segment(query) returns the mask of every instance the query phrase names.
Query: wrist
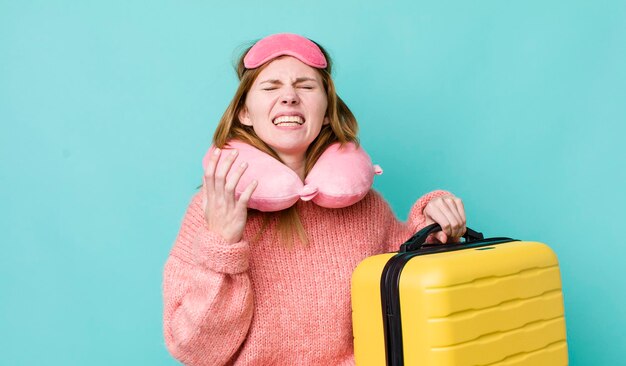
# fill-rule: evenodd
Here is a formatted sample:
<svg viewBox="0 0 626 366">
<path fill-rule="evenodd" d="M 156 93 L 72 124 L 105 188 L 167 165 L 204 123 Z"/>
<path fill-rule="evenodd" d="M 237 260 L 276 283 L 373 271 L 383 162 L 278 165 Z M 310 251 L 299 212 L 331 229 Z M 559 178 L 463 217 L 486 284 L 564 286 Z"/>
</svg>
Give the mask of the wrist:
<svg viewBox="0 0 626 366">
<path fill-rule="evenodd" d="M 248 267 L 249 245 L 246 241 L 240 239 L 232 243 L 228 243 L 222 235 L 214 231 L 209 230 L 205 225 L 198 234 L 194 243 L 194 248 L 193 256 L 197 264 L 216 272 L 234 274 L 246 271 Z"/>
</svg>

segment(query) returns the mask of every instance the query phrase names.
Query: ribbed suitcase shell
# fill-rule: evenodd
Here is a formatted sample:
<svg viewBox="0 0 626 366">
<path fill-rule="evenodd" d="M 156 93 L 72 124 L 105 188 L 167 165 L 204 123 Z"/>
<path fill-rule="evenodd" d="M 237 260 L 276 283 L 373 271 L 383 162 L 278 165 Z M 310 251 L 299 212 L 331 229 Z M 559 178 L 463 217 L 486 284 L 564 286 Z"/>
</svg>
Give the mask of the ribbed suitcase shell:
<svg viewBox="0 0 626 366">
<path fill-rule="evenodd" d="M 557 257 L 547 245 L 536 242 L 514 241 L 485 247 L 416 256 L 410 259 L 401 272 L 399 283 L 404 365 L 435 366 L 559 366 L 568 364 L 563 302 Z M 387 262 L 396 253 L 388 253 L 367 258 L 358 265 L 352 276 L 352 299 L 355 358 L 358 366 L 386 364 L 385 343 L 381 302 L 381 274 Z"/>
</svg>

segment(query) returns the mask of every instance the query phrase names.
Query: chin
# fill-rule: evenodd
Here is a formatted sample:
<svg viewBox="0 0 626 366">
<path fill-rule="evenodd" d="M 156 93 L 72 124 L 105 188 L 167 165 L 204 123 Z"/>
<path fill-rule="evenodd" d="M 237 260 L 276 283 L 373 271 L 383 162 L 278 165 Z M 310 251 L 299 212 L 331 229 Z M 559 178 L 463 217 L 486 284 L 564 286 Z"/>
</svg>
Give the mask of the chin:
<svg viewBox="0 0 626 366">
<path fill-rule="evenodd" d="M 282 143 L 268 143 L 272 148 L 274 150 L 278 153 L 292 154 L 305 153 L 311 143 L 299 142 L 301 143 Z"/>
</svg>

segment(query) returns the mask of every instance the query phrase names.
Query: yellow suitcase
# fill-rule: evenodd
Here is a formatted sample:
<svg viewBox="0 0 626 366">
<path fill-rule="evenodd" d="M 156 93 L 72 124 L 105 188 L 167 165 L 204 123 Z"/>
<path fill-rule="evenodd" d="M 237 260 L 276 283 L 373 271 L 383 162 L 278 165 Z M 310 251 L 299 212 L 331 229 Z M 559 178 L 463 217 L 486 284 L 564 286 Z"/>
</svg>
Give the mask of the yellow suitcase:
<svg viewBox="0 0 626 366">
<path fill-rule="evenodd" d="M 559 366 L 568 364 L 564 311 L 558 262 L 554 253 L 546 244 L 502 238 L 484 239 L 482 235 L 468 228 L 464 243 L 430 246 L 424 244 L 426 236 L 441 228 L 436 223 L 423 229 L 402 245 L 398 253 L 387 253 L 366 258 L 356 268 L 352 277 L 352 310 L 355 357 L 357 366 L 375 365 L 440 366 Z"/>
</svg>

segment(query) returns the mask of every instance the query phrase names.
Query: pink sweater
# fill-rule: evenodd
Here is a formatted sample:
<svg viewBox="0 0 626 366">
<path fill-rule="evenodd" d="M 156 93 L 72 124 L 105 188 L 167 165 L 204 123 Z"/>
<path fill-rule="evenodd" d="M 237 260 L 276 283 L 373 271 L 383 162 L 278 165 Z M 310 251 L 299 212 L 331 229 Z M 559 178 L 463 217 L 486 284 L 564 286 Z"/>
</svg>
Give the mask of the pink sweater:
<svg viewBox="0 0 626 366">
<path fill-rule="evenodd" d="M 361 202 L 342 209 L 326 209 L 309 202 L 299 201 L 296 206 L 310 241 L 308 247 L 297 243 L 291 249 L 277 243 L 275 225 L 273 220 L 258 242 L 250 245 L 248 240 L 258 232 L 262 221 L 262 214 L 250 216 L 241 242 L 229 245 L 218 235 L 208 230 L 204 217 L 201 192 L 194 196 L 184 217 L 181 229 L 164 268 L 163 292 L 164 300 L 164 335 L 167 347 L 174 357 L 188 365 L 354 365 L 350 296 L 350 279 L 354 268 L 365 257 L 398 249 L 399 245 L 424 225 L 423 209 L 432 198 L 448 194 L 441 190 L 428 193 L 415 203 L 410 213 L 408 223 L 398 221 L 387 203 L 377 191 L 371 190 Z"/>
</svg>

